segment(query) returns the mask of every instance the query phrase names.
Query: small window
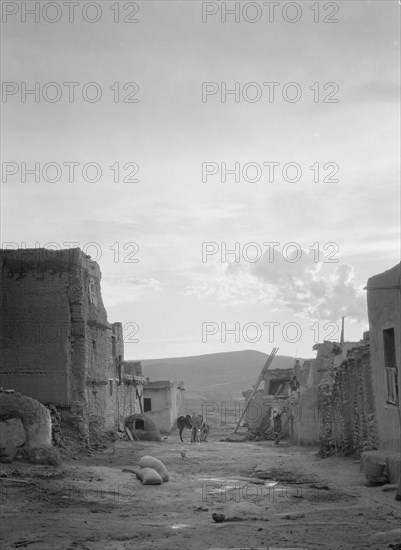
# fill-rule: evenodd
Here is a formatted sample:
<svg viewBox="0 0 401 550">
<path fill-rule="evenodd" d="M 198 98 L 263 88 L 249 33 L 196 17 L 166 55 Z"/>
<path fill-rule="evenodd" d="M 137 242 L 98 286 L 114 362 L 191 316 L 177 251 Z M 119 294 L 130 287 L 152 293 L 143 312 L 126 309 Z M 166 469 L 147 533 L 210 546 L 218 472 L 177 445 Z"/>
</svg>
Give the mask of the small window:
<svg viewBox="0 0 401 550">
<path fill-rule="evenodd" d="M 398 405 L 399 401 L 398 386 L 398 374 L 396 360 L 396 356 L 395 337 L 394 328 L 383 330 L 384 360 L 386 383 L 386 402 L 390 404 Z"/>
<path fill-rule="evenodd" d="M 113 394 L 113 381 L 111 378 L 109 381 L 109 393 L 111 397 Z"/>
<path fill-rule="evenodd" d="M 152 410 L 151 405 L 151 398 L 144 398 L 144 412 L 148 412 Z"/>
<path fill-rule="evenodd" d="M 90 277 L 89 286 L 89 297 L 90 303 L 96 306 L 98 305 L 96 291 L 96 286 L 95 279 L 92 277 Z"/>
<path fill-rule="evenodd" d="M 116 369 L 116 373 L 118 380 L 118 385 L 121 385 L 122 383 L 122 365 L 120 361 L 120 359 L 117 360 Z"/>
<path fill-rule="evenodd" d="M 383 330 L 384 354 L 385 367 L 396 367 L 396 356 L 395 339 L 394 328 L 389 328 L 391 329 Z"/>
</svg>

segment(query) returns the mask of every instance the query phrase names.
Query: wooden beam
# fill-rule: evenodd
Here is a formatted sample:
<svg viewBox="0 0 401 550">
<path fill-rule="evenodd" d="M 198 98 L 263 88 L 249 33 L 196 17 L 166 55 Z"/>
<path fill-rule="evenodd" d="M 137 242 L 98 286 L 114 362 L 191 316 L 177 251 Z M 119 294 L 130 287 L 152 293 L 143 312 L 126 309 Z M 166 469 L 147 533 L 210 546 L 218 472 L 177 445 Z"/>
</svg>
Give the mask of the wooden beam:
<svg viewBox="0 0 401 550">
<path fill-rule="evenodd" d="M 391 285 L 373 286 L 366 286 L 362 289 L 365 290 L 391 290 L 389 289 L 401 290 L 401 284 L 397 284 L 399 285 Z"/>
</svg>

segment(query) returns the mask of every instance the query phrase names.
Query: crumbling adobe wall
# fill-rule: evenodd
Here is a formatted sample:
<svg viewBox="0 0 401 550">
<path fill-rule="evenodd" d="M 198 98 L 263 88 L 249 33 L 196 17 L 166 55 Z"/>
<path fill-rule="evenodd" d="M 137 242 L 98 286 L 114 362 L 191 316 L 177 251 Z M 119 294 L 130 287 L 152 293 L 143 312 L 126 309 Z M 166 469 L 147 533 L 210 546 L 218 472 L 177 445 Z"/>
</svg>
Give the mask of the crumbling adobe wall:
<svg viewBox="0 0 401 550">
<path fill-rule="evenodd" d="M 359 455 L 364 451 L 377 449 L 377 432 L 375 418 L 375 408 L 374 395 L 371 374 L 370 355 L 368 346 L 351 349 L 347 354 L 347 358 L 334 370 L 334 385 L 324 384 L 319 385 L 318 402 L 320 425 L 320 452 L 323 457 L 335 453 L 350 455 L 354 454 Z"/>
<path fill-rule="evenodd" d="M 3 361 L 0 370 L 1 385 L 20 391 L 45 403 L 53 403 L 62 407 L 85 400 L 84 384 L 87 373 L 87 365 L 92 363 L 90 354 L 93 338 L 99 343 L 101 357 L 106 346 L 96 332 L 108 326 L 107 317 L 100 294 L 100 270 L 98 265 L 89 259 L 79 248 L 66 250 L 51 250 L 39 248 L 1 251 L 2 307 Z"/>
<path fill-rule="evenodd" d="M 91 329 L 90 336 L 91 345 L 88 347 L 89 365 L 86 382 L 86 393 L 91 420 L 99 422 L 104 428 L 111 429 L 123 422 L 125 417 L 134 412 L 140 412 L 138 406 L 130 404 L 135 400 L 135 391 L 124 383 L 124 369 L 123 365 L 124 353 L 123 331 L 121 323 L 107 324 L 99 317 L 93 322 L 95 312 L 92 308 L 91 313 L 92 317 L 89 325 Z"/>
<path fill-rule="evenodd" d="M 69 403 L 69 372 L 71 357 L 70 335 L 71 331 L 70 305 L 68 297 L 68 289 L 70 282 L 71 251 L 58 252 L 43 249 L 1 250 L 1 283 L 2 287 L 1 302 L 2 361 L 0 367 L 0 386 L 13 389 L 44 402 L 52 402 L 62 406 Z"/>
<path fill-rule="evenodd" d="M 29 249 L 1 251 L 1 275 L 3 291 L 1 295 L 3 348 L 2 353 L 3 362 L 0 366 L 0 383 L 3 387 L 17 390 L 44 403 L 51 403 L 63 409 L 64 413 L 83 436 L 87 439 L 89 418 L 95 418 L 106 427 L 113 428 L 121 414 L 121 407 L 126 408 L 128 414 L 132 412 L 132 389 L 120 384 L 119 362 L 124 359 L 122 326 L 118 323 L 109 325 L 101 294 L 101 274 L 99 265 L 77 248 L 66 250 Z"/>
</svg>

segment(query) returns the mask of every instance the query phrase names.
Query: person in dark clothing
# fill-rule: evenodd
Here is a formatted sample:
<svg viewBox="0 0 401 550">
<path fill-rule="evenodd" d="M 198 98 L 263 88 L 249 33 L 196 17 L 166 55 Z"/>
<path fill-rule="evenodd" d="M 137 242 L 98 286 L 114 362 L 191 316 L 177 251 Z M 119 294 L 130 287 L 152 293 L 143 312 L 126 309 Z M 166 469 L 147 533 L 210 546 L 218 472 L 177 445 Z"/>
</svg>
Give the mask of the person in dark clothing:
<svg viewBox="0 0 401 550">
<path fill-rule="evenodd" d="M 275 438 L 273 443 L 277 445 L 282 437 L 282 420 L 281 415 L 276 408 L 273 413 L 273 427 Z"/>
<path fill-rule="evenodd" d="M 299 396 L 299 391 L 300 385 L 295 375 L 291 377 L 290 382 L 290 387 L 292 395 L 295 393 Z"/>
</svg>

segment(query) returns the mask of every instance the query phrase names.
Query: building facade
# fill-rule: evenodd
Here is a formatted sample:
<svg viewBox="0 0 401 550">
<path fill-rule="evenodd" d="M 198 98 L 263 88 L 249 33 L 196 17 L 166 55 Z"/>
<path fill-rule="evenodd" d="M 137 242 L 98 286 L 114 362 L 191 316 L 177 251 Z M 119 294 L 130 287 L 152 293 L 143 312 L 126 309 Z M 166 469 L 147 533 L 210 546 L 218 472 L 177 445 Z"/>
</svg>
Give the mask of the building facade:
<svg viewBox="0 0 401 550">
<path fill-rule="evenodd" d="M 382 273 L 369 278 L 366 289 L 367 295 L 372 375 L 375 393 L 376 415 L 379 448 L 391 451 L 401 452 L 401 420 L 400 398 L 401 390 L 400 386 L 401 374 L 401 292 L 400 279 L 401 263 Z"/>
<path fill-rule="evenodd" d="M 176 426 L 176 422 L 178 417 L 184 414 L 185 410 L 184 403 L 184 391 L 183 382 L 169 381 L 146 381 L 143 390 L 143 397 L 144 411 L 155 423 L 159 431 L 166 434 L 171 433 Z"/>
<path fill-rule="evenodd" d="M 101 274 L 99 266 L 78 248 L 65 250 L 39 249 L 1 250 L 1 346 L 0 385 L 5 389 L 10 388 L 48 404 L 52 403 L 70 414 L 79 423 L 87 424 L 89 419 L 96 420 L 106 428 L 117 427 L 128 414 L 139 412 L 143 380 L 140 374 L 125 376 L 124 371 L 124 349 L 122 323 L 109 324 L 101 293 Z"/>
</svg>

